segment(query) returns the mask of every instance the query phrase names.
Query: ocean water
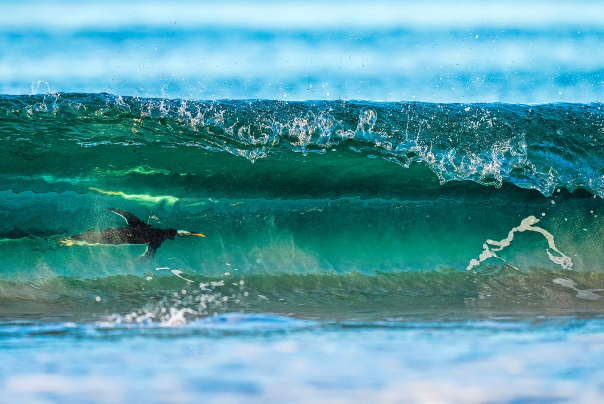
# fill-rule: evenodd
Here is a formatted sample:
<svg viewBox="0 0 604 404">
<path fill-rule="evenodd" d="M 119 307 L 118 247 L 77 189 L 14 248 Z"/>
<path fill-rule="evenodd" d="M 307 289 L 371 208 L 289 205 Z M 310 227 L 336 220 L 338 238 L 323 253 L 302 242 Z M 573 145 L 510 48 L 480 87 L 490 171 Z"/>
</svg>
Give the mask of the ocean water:
<svg viewBox="0 0 604 404">
<path fill-rule="evenodd" d="M 375 2 L 371 3 L 146 3 L 10 2 L 0 5 L 0 399 L 6 403 L 236 402 L 599 403 L 604 399 L 604 243 L 604 102 L 602 9 L 597 2 L 477 4 Z M 107 209 L 124 209 L 155 228 L 188 230 L 206 235 L 165 240 L 149 263 L 138 260 L 146 245 L 64 245 L 61 240 L 83 232 L 126 226 L 124 220 Z"/>
</svg>

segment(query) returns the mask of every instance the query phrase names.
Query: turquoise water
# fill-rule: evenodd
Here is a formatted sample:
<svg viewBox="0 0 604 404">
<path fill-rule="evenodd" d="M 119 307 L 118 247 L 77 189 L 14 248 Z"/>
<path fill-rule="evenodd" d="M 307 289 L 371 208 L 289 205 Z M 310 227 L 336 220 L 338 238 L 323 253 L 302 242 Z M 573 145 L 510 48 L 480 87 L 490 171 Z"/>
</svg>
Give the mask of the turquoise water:
<svg viewBox="0 0 604 404">
<path fill-rule="evenodd" d="M 376 2 L 370 7 L 354 3 L 192 3 L 173 6 L 155 2 L 111 3 L 33 2 L 0 5 L 0 307 L 0 401 L 24 403 L 192 402 L 602 403 L 603 308 L 604 124 L 600 3 L 498 5 Z M 107 209 L 124 209 L 155 228 L 188 230 L 206 235 L 165 240 L 150 263 L 138 261 L 146 245 L 66 245 L 60 241 L 84 232 L 126 226 L 125 220 Z"/>
</svg>

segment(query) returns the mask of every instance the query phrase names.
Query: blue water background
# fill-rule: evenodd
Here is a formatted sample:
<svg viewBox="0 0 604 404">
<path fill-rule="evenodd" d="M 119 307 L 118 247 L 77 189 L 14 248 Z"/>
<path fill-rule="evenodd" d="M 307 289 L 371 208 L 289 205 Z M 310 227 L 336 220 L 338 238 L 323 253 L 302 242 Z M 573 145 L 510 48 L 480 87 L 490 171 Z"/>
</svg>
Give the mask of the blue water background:
<svg viewBox="0 0 604 404">
<path fill-rule="evenodd" d="M 11 94 L 43 93 L 49 90 L 60 92 L 111 92 L 121 95 L 158 96 L 199 99 L 252 98 L 287 100 L 329 99 L 353 99 L 394 101 L 543 103 L 560 101 L 585 103 L 601 101 L 604 88 L 603 9 L 598 1 L 559 2 L 554 5 L 548 1 L 500 3 L 472 1 L 455 4 L 447 2 L 397 2 L 380 0 L 369 2 L 285 2 L 272 1 L 223 3 L 218 1 L 165 3 L 157 1 L 99 2 L 53 1 L 6 1 L 0 8 L 0 93 Z"/>
<path fill-rule="evenodd" d="M 46 402 L 76 403 L 121 402 L 192 403 L 196 402 L 227 403 L 327 402 L 520 403 L 599 403 L 604 399 L 600 365 L 604 359 L 604 325 L 601 319 L 543 318 L 528 321 L 504 317 L 488 321 L 436 322 L 395 319 L 378 323 L 347 322 L 336 324 L 312 322 L 266 315 L 240 315 L 232 314 L 210 318 L 176 328 L 130 328 L 104 324 L 78 325 L 69 323 L 0 325 L 0 393 L 7 402 L 33 403 Z"/>
</svg>

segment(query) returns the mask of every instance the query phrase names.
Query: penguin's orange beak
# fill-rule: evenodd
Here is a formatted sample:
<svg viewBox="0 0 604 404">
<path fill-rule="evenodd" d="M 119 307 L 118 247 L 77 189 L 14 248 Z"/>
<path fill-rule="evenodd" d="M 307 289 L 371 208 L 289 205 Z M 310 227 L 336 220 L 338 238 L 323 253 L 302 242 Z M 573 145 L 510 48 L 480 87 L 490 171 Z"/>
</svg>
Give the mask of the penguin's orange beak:
<svg viewBox="0 0 604 404">
<path fill-rule="evenodd" d="M 200 233 L 191 232 L 183 230 L 178 230 L 177 233 L 178 236 L 195 236 L 204 237 L 206 236 Z"/>
</svg>

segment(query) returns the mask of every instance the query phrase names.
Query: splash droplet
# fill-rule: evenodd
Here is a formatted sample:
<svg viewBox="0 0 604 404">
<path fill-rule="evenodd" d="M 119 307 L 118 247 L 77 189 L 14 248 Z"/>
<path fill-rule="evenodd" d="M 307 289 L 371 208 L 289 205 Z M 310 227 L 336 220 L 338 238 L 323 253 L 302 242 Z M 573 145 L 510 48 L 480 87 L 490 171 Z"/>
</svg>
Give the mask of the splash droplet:
<svg viewBox="0 0 604 404">
<path fill-rule="evenodd" d="M 361 132 L 363 134 L 367 134 L 371 132 L 376 122 L 377 118 L 377 113 L 373 109 L 369 108 L 364 108 L 360 111 L 359 118 L 359 122 L 357 128 L 357 132 Z"/>
</svg>

